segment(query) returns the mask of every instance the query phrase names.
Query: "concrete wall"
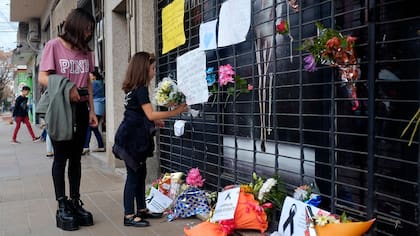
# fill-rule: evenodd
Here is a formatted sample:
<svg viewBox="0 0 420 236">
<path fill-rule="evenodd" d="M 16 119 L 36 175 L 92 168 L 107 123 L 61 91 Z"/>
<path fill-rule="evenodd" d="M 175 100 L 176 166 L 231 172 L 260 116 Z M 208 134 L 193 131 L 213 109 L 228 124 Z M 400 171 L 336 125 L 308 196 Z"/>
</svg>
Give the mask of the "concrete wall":
<svg viewBox="0 0 420 236">
<path fill-rule="evenodd" d="M 128 41 L 126 17 L 125 12 L 115 11 L 114 10 L 121 7 L 124 1 L 105 1 L 104 6 L 104 18 L 105 50 L 105 69 L 106 91 L 106 108 L 107 112 L 106 123 L 107 131 L 106 144 L 107 150 L 108 164 L 113 167 L 123 167 L 123 163 L 115 158 L 111 152 L 114 141 L 115 132 L 122 119 L 124 110 L 123 103 L 124 94 L 121 88 L 122 83 L 128 63 L 129 54 L 128 53 Z"/>
<path fill-rule="evenodd" d="M 63 22 L 71 10 L 77 7 L 77 1 L 59 1 L 53 10 L 52 13 L 50 20 L 51 20 L 50 25 L 51 23 L 51 34 L 52 38 L 56 37 L 58 34 L 57 28 L 59 24 Z"/>
<path fill-rule="evenodd" d="M 121 88 L 122 82 L 124 79 L 130 56 L 139 51 L 155 52 L 154 22 L 154 1 L 146 0 L 130 0 L 122 1 L 114 0 L 112 1 L 105 1 L 104 10 L 105 14 L 104 18 L 105 30 L 105 66 L 107 103 L 106 101 L 107 117 L 106 124 L 107 128 L 106 137 L 107 154 L 108 164 L 112 167 L 118 168 L 124 166 L 123 162 L 116 159 L 112 153 L 112 147 L 116 130 L 121 122 L 123 117 L 124 108 L 123 104 L 124 94 Z M 160 175 L 158 158 L 150 158 L 148 162 L 148 182 L 155 179 Z"/>
</svg>

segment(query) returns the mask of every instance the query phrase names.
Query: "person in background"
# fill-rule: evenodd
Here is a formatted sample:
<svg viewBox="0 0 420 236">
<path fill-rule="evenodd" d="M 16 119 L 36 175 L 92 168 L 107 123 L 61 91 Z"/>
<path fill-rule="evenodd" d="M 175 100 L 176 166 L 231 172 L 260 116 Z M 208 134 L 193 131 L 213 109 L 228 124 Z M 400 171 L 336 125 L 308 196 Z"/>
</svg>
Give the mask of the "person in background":
<svg viewBox="0 0 420 236">
<path fill-rule="evenodd" d="M 50 138 L 47 132 L 45 139 L 46 145 L 46 157 L 49 158 L 54 157 L 54 155 L 52 143 Z"/>
<path fill-rule="evenodd" d="M 83 207 L 83 203 L 80 198 L 81 169 L 81 158 L 88 125 L 96 128 L 98 124 L 93 105 L 92 88 L 89 73 L 94 71 L 94 58 L 89 43 L 93 36 L 95 21 L 92 15 L 81 8 L 71 10 L 66 18 L 63 30 L 58 37 L 48 41 L 43 50 L 40 64 L 38 80 L 40 84 L 47 87 L 49 96 L 49 101 L 46 115 L 47 131 L 51 139 L 54 151 L 54 157 L 52 167 L 52 175 L 56 199 L 58 203 L 58 208 L 56 212 L 56 226 L 64 230 L 77 230 L 81 226 L 89 226 L 94 224 L 92 214 Z M 69 162 L 67 171 L 70 194 L 70 200 L 66 195 L 65 177 L 67 161 Z"/>
<path fill-rule="evenodd" d="M 15 101 L 15 105 L 13 111 L 13 115 L 12 115 L 16 123 L 12 138 L 12 144 L 18 144 L 21 142 L 17 141 L 17 135 L 19 131 L 22 122 L 25 124 L 32 138 L 33 142 L 37 142 L 41 139 L 37 137 L 36 137 L 32 128 L 31 124 L 29 120 L 28 109 L 29 111 L 28 101 L 28 97 L 27 97 L 30 91 L 30 87 L 26 86 L 22 87 L 21 95 L 17 97 Z"/>
<path fill-rule="evenodd" d="M 178 115 L 188 110 L 186 104 L 179 105 L 174 110 L 166 111 L 154 111 L 152 104 L 150 103 L 148 89 L 150 82 L 155 75 L 155 59 L 154 55 L 146 52 L 138 52 L 131 58 L 122 87 L 125 94 L 124 106 L 125 108 L 124 117 L 115 135 L 115 143 L 112 150 L 116 157 L 125 161 L 127 173 L 123 195 L 124 217 L 123 221 L 125 226 L 146 227 L 150 225 L 146 218 L 158 218 L 162 216 L 151 212 L 146 208 L 145 195 L 145 181 L 147 172 L 146 163 L 146 158 L 153 155 L 153 150 L 154 146 L 152 129 L 153 131 L 154 126 L 160 127 L 164 126 L 163 119 Z M 136 202 L 136 212 L 134 204 Z"/>
<path fill-rule="evenodd" d="M 94 72 L 90 74 L 90 78 L 92 83 L 94 110 L 99 124 L 101 123 L 102 118 L 105 114 L 105 87 L 104 83 L 103 78 L 99 72 L 97 66 Z M 92 151 L 100 152 L 104 152 L 105 150 L 104 144 L 101 133 L 98 127 L 94 127 L 88 126 L 86 138 L 84 147 L 83 152 L 84 155 L 90 152 L 89 148 L 91 137 L 92 130 L 97 140 L 98 148 Z"/>
</svg>

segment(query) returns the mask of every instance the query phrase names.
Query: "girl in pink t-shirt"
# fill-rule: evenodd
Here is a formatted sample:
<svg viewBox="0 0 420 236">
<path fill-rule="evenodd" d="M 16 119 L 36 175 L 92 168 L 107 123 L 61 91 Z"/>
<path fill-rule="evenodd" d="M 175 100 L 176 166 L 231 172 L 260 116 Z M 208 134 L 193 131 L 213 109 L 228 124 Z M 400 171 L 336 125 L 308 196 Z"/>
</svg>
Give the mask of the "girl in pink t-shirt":
<svg viewBox="0 0 420 236">
<path fill-rule="evenodd" d="M 66 230 L 75 230 L 82 226 L 86 226 L 93 225 L 93 221 L 92 214 L 83 208 L 83 204 L 80 198 L 81 164 L 81 156 L 88 126 L 97 127 L 98 123 L 93 107 L 92 87 L 89 78 L 89 73 L 94 71 L 93 56 L 88 44 L 92 37 L 95 24 L 94 18 L 80 7 L 71 11 L 65 20 L 63 33 L 58 37 L 47 42 L 42 54 L 38 79 L 41 85 L 49 87 L 49 79 L 62 79 L 64 83 L 72 82 L 74 85 L 67 94 L 63 93 L 66 90 L 60 91 L 51 91 L 60 89 L 62 86 L 51 86 L 48 88 L 50 96 L 50 102 L 54 99 L 65 99 L 56 96 L 69 96 L 74 115 L 72 121 L 73 125 L 72 136 L 71 140 L 58 140 L 53 138 L 54 132 L 59 132 L 61 127 L 54 127 L 54 124 L 47 124 L 47 130 L 51 137 L 55 156 L 53 161 L 52 172 L 54 186 L 56 199 L 58 202 L 58 208 L 56 214 L 57 227 Z M 70 190 L 70 198 L 69 201 L 65 193 L 65 171 L 67 160 L 69 161 L 68 170 L 68 175 Z M 51 116 L 55 116 L 59 113 L 61 108 L 50 106 L 49 111 Z M 49 77 L 50 74 L 62 75 L 64 77 Z M 57 109 L 52 112 L 51 109 Z"/>
</svg>

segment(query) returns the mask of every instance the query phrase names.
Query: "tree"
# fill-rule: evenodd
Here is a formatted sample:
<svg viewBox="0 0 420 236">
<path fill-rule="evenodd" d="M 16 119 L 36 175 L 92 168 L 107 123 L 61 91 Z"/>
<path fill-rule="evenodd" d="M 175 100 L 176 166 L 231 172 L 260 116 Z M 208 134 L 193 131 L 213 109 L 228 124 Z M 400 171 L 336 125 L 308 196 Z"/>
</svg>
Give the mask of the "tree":
<svg viewBox="0 0 420 236">
<path fill-rule="evenodd" d="M 0 105 L 4 105 L 9 106 L 10 104 L 8 103 L 10 103 L 7 99 L 12 96 L 12 91 L 9 86 L 11 82 L 13 79 L 13 74 L 14 66 L 11 64 L 12 52 L 8 52 L 0 51 Z"/>
</svg>

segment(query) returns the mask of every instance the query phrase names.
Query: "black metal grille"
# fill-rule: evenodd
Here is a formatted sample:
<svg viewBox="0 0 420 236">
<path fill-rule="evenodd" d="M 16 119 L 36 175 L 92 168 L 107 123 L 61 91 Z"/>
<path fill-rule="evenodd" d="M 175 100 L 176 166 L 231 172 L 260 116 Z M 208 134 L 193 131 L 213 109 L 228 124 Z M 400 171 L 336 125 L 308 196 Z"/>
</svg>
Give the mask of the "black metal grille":
<svg viewBox="0 0 420 236">
<path fill-rule="evenodd" d="M 249 94 L 242 94 L 226 103 L 227 93 L 224 88 L 210 97 L 208 103 L 192 107 L 201 111 L 199 118 L 177 117 L 188 121 L 183 137 L 175 137 L 173 130 L 173 118 L 160 132 L 161 165 L 163 171 L 186 171 L 192 167 L 199 167 L 207 180 L 206 189 L 219 189 L 227 184 L 249 182 L 253 171 L 267 177 L 278 173 L 286 183 L 289 191 L 302 184 L 315 179 L 323 196 L 322 208 L 338 213 L 344 212 L 360 220 L 376 217 L 377 221 L 370 235 L 420 235 L 420 198 L 419 194 L 420 174 L 419 134 L 412 145 L 408 147 L 408 136 L 400 138 L 400 134 L 420 105 L 420 72 L 419 67 L 420 17 L 414 0 L 376 1 L 372 0 L 326 1 L 301 0 L 299 12 L 290 11 L 290 29 L 294 39 L 292 43 L 292 62 L 290 56 L 290 38 L 275 33 L 275 22 L 287 16 L 287 1 L 252 0 L 252 24 L 245 42 L 231 46 L 206 51 L 207 66 L 217 69 L 219 65 L 231 64 L 239 75 L 255 87 Z M 356 48 L 362 75 L 357 82 L 357 101 L 360 105 L 356 110 L 352 109 L 354 102 L 335 69 L 323 65 L 313 74 L 303 70 L 302 59 L 306 54 L 298 49 L 303 40 L 316 35 L 315 21 L 339 30 L 344 34 L 357 37 Z M 223 0 L 185 0 L 185 21 L 186 44 L 162 55 L 161 10 L 172 1 L 161 0 L 156 3 L 156 26 L 158 58 L 157 77 L 161 79 L 169 74 L 176 74 L 176 57 L 199 47 L 199 24 L 217 19 Z"/>
</svg>

